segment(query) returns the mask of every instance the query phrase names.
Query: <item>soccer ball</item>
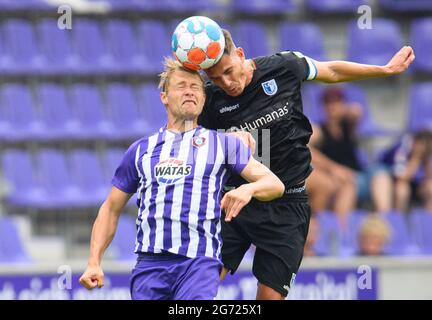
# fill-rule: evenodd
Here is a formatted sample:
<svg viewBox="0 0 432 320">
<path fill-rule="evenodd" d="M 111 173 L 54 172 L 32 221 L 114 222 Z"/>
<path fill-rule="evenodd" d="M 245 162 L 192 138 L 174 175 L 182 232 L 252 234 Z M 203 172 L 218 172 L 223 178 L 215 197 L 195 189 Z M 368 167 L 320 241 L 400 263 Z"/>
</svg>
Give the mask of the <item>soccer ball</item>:
<svg viewBox="0 0 432 320">
<path fill-rule="evenodd" d="M 194 16 L 186 19 L 179 23 L 172 36 L 172 51 L 179 62 L 181 62 L 184 67 L 194 70 L 206 69 L 211 67 L 217 63 L 220 59 L 222 57 L 225 46 L 225 39 L 221 29 L 217 23 L 207 17 L 201 16 Z"/>
</svg>

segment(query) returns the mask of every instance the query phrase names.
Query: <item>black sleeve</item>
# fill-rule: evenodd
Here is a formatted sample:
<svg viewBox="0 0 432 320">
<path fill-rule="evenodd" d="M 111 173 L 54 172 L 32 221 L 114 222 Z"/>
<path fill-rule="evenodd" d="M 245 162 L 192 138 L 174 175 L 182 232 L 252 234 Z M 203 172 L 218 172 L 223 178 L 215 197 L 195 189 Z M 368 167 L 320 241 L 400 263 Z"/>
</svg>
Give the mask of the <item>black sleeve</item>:
<svg viewBox="0 0 432 320">
<path fill-rule="evenodd" d="M 296 76 L 299 81 L 312 80 L 316 77 L 316 68 L 314 62 L 309 57 L 305 56 L 299 52 L 289 51 L 284 51 L 277 54 L 281 57 L 283 61 L 283 65 L 293 72 Z"/>
</svg>

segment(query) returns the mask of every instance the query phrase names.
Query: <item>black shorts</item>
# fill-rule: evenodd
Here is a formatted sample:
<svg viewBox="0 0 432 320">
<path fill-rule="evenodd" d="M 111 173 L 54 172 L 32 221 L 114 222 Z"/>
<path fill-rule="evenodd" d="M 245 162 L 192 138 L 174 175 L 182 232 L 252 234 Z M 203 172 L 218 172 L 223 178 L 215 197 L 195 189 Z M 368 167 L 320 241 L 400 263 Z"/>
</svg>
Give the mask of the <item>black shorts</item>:
<svg viewBox="0 0 432 320">
<path fill-rule="evenodd" d="M 291 194 L 287 193 L 281 198 L 268 202 L 263 202 L 253 199 L 240 213 L 235 219 L 227 223 L 223 219 L 221 229 L 223 242 L 222 249 L 222 260 L 225 267 L 230 270 L 232 274 L 236 271 L 240 263 L 252 243 L 256 248 L 253 263 L 253 273 L 260 283 L 269 287 L 286 296 L 302 261 L 304 247 L 307 235 L 311 213 L 306 192 L 304 188 L 300 193 Z"/>
</svg>

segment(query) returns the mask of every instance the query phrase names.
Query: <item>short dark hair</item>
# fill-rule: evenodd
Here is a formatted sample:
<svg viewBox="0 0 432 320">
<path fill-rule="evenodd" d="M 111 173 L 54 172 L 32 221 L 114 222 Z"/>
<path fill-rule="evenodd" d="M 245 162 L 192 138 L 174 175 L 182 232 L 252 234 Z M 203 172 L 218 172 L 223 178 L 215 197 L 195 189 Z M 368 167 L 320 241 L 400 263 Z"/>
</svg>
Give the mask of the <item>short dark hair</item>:
<svg viewBox="0 0 432 320">
<path fill-rule="evenodd" d="M 339 87 L 329 87 L 324 90 L 322 96 L 322 100 L 324 104 L 325 104 L 342 101 L 346 101 L 346 98 L 343 89 Z"/>
</svg>

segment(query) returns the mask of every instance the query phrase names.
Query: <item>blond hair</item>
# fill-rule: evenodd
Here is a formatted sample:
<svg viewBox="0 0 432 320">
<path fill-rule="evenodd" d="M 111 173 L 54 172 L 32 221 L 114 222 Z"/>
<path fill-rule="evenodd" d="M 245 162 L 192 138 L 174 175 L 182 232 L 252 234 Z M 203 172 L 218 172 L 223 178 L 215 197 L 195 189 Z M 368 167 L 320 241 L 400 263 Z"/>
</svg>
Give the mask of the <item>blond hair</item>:
<svg viewBox="0 0 432 320">
<path fill-rule="evenodd" d="M 380 238 L 386 243 L 390 239 L 391 235 L 391 230 L 389 226 L 386 221 L 377 215 L 373 214 L 365 218 L 359 229 L 358 236 L 361 238 L 371 236 L 375 236 Z"/>
<path fill-rule="evenodd" d="M 169 57 L 165 57 L 164 62 L 164 68 L 163 72 L 159 74 L 160 81 L 158 87 L 161 91 L 166 92 L 169 84 L 169 81 L 173 73 L 177 71 L 182 71 L 187 72 L 194 75 L 197 75 L 200 79 L 202 83 L 203 89 L 204 91 L 204 86 L 205 82 L 201 74 L 197 71 L 192 70 L 184 67 L 180 62 Z"/>
</svg>

